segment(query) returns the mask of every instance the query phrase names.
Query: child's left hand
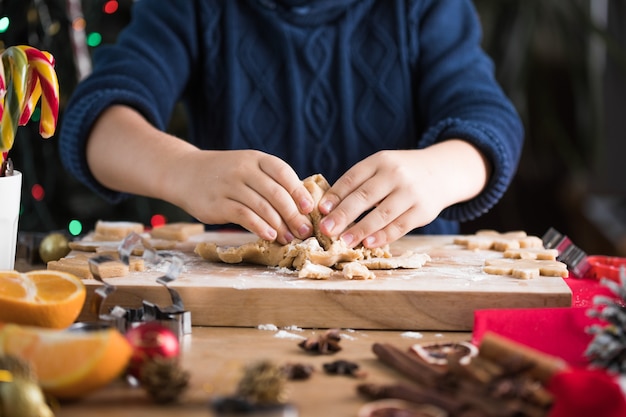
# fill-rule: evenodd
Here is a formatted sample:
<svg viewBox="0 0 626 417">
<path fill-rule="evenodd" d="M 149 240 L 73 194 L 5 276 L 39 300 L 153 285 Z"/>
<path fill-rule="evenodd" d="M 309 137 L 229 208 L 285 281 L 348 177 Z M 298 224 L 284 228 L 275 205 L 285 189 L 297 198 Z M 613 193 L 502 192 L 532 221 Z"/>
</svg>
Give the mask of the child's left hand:
<svg viewBox="0 0 626 417">
<path fill-rule="evenodd" d="M 340 236 L 350 248 L 362 242 L 365 247 L 379 247 L 397 240 L 412 230 L 432 222 L 443 209 L 453 204 L 473 198 L 485 187 L 489 173 L 489 164 L 481 153 L 468 142 L 453 139 L 439 143 L 424 149 L 381 151 L 361 161 L 345 173 L 331 188 L 320 201 L 319 209 L 325 216 L 320 225 L 322 233 L 329 236 Z M 351 225 L 360 215 L 372 210 L 355 224 Z"/>
</svg>

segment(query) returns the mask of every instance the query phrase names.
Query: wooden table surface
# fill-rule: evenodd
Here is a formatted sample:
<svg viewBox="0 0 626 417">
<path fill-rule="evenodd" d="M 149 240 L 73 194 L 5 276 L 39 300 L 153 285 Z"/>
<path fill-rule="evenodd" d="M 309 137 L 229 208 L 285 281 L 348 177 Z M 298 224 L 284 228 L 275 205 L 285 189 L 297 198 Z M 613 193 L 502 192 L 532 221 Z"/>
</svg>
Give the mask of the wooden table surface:
<svg viewBox="0 0 626 417">
<path fill-rule="evenodd" d="M 345 280 L 301 282 L 264 267 L 258 268 L 208 263 L 198 259 L 186 259 L 186 272 L 171 285 L 177 289 L 195 318 L 216 317 L 222 321 L 198 324 L 182 342 L 182 367 L 190 372 L 190 386 L 178 403 L 166 406 L 154 404 L 141 388 L 132 388 L 123 379 L 76 402 L 62 403 L 55 413 L 56 417 L 158 417 L 178 414 L 185 417 L 218 416 L 209 406 L 213 398 L 234 394 L 244 367 L 260 360 L 270 360 L 279 365 L 298 363 L 313 365 L 316 371 L 309 380 L 289 382 L 289 402 L 297 409 L 299 417 L 353 417 L 366 401 L 357 394 L 356 387 L 363 382 L 379 383 L 400 382 L 403 377 L 378 361 L 372 351 L 373 343 L 389 343 L 404 350 L 417 343 L 423 344 L 468 341 L 471 335 L 473 311 L 479 308 L 564 306 L 570 303 L 571 293 L 560 278 L 523 281 L 509 277 L 489 276 L 482 271 L 485 254 L 450 246 L 451 237 L 432 237 L 427 241 L 407 237 L 398 242 L 396 249 L 421 249 L 431 256 L 432 262 L 418 271 L 394 271 L 378 280 L 358 282 Z M 321 326 L 353 326 L 361 330 L 342 329 L 341 351 L 333 355 L 312 355 L 298 347 L 300 340 L 323 333 L 327 329 L 308 329 L 262 330 L 256 326 L 260 323 L 275 323 L 280 326 L 296 325 L 314 328 Z M 142 296 L 160 305 L 169 302 L 157 298 L 167 294 L 151 275 L 161 275 L 163 271 L 149 271 L 114 279 L 119 291 L 113 295 L 132 294 L 133 287 Z M 323 370 L 323 364 L 342 359 L 357 363 L 368 376 L 364 379 L 326 375 Z M 402 330 L 377 330 L 373 329 L 438 329 L 434 331 L 407 332 Z M 228 234 L 208 235 L 210 240 L 231 238 Z M 312 324 L 311 317 L 324 324 Z M 283 416 L 265 413 L 263 417 Z M 146 295 L 150 289 L 155 289 L 155 294 Z M 367 317 L 352 323 L 355 317 Z M 275 304 L 264 305 L 269 300 Z M 277 306 L 289 306 L 279 310 Z"/>
<path fill-rule="evenodd" d="M 194 327 L 191 335 L 186 335 L 182 343 L 181 364 L 191 375 L 189 388 L 183 395 L 178 403 L 165 406 L 153 404 L 141 388 L 134 388 L 120 380 L 75 402 L 62 404 L 55 412 L 56 417 L 156 417 L 178 415 L 187 417 L 202 416 L 219 416 L 210 407 L 211 398 L 233 394 L 240 377 L 243 367 L 260 360 L 270 360 L 279 365 L 290 363 L 299 363 L 313 365 L 316 371 L 309 380 L 288 382 L 290 392 L 289 401 L 297 410 L 300 417 L 318 417 L 322 416 L 343 417 L 356 416 L 359 408 L 366 402 L 356 393 L 356 386 L 363 382 L 382 383 L 403 380 L 400 375 L 378 361 L 370 348 L 375 342 L 390 343 L 404 350 L 416 343 L 439 343 L 470 340 L 471 334 L 462 332 L 419 332 L 342 330 L 341 351 L 331 355 L 312 355 L 298 347 L 298 343 L 304 338 L 321 334 L 326 329 L 316 330 L 304 329 L 264 330 L 256 328 L 210 327 Z M 357 363 L 368 375 L 363 379 L 324 374 L 322 365 L 339 359 L 348 360 Z M 263 414 L 264 417 L 271 417 L 275 414 Z"/>
</svg>

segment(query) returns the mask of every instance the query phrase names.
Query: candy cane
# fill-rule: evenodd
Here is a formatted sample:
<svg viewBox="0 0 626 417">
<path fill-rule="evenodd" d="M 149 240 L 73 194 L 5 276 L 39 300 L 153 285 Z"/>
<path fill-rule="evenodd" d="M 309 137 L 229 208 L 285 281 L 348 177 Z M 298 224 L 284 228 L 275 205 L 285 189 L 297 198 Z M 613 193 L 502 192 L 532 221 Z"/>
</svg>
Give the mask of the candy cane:
<svg viewBox="0 0 626 417">
<path fill-rule="evenodd" d="M 29 46 L 19 46 L 20 49 L 24 51 L 28 59 L 28 65 L 32 69 L 33 75 L 37 77 L 38 83 L 35 84 L 31 93 L 37 94 L 41 94 L 41 102 L 40 135 L 45 138 L 51 137 L 54 133 L 57 125 L 59 104 L 59 92 L 58 79 L 54 67 L 54 59 L 51 54 L 39 50 Z M 27 111 L 24 112 L 20 121 L 24 125 L 29 119 L 32 112 L 33 102 L 30 98 L 34 98 L 34 104 L 39 97 L 31 96 L 23 109 Z"/>
<path fill-rule="evenodd" d="M 26 99 L 22 104 L 21 115 L 19 121 L 19 125 L 25 125 L 30 119 L 37 103 L 41 96 L 41 87 L 39 81 L 39 77 L 34 73 L 33 69 L 29 65 L 27 76 L 27 88 L 25 97 Z"/>
<path fill-rule="evenodd" d="M 7 151 L 11 149 L 16 134 L 25 94 L 27 81 L 27 76 L 28 60 L 24 51 L 16 47 L 10 47 L 2 53 L 2 63 L 4 67 L 6 94 L 4 98 L 4 110 L 0 122 L 0 151 Z"/>
<path fill-rule="evenodd" d="M 0 120 L 1 120 L 4 109 L 4 99 L 6 92 L 5 76 L 4 71 L 4 66 L 2 62 L 0 60 Z M 1 163 L 2 159 L 0 159 Z"/>
</svg>

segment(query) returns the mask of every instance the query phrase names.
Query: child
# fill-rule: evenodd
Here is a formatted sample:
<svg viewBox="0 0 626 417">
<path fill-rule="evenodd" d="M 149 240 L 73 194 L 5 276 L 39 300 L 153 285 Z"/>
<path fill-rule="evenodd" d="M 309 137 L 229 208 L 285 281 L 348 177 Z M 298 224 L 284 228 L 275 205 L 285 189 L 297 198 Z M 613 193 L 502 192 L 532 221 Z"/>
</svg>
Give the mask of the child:
<svg viewBox="0 0 626 417">
<path fill-rule="evenodd" d="M 322 173 L 333 184 L 318 206 L 325 216 L 320 226 L 324 235 L 339 236 L 350 246 L 380 247 L 414 230 L 423 233 L 458 233 L 458 222 L 472 219 L 488 211 L 502 197 L 516 170 L 524 136 L 519 116 L 494 79 L 492 63 L 480 47 L 481 31 L 471 0 L 152 0 L 135 2 L 132 20 L 114 45 L 100 47 L 94 56 L 94 73 L 78 86 L 65 112 L 60 135 L 61 154 L 67 170 L 113 203 L 132 193 L 171 201 L 205 224 L 236 223 L 263 238 L 283 243 L 312 235 L 308 216 L 314 205 L 300 179 L 315 173 Z M 189 119 L 189 133 L 186 141 L 163 132 L 179 99 L 185 103 Z"/>
</svg>

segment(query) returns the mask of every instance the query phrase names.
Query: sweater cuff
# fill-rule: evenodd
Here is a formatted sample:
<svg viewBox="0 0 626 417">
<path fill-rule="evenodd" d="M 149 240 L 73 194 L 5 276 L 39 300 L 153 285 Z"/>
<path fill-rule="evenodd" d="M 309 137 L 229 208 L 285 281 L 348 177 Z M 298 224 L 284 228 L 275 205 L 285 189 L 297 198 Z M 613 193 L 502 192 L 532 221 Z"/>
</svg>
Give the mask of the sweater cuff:
<svg viewBox="0 0 626 417">
<path fill-rule="evenodd" d="M 501 199 L 512 180 L 516 167 L 510 164 L 514 160 L 507 152 L 501 140 L 492 132 L 477 124 L 454 118 L 448 118 L 431 127 L 424 135 L 420 143 L 422 148 L 449 139 L 462 139 L 474 145 L 490 161 L 492 170 L 490 178 L 486 187 L 480 194 L 471 200 L 453 205 L 443 210 L 440 217 L 448 220 L 467 221 L 477 218 L 487 212 Z"/>
</svg>

